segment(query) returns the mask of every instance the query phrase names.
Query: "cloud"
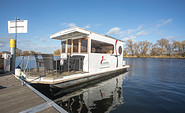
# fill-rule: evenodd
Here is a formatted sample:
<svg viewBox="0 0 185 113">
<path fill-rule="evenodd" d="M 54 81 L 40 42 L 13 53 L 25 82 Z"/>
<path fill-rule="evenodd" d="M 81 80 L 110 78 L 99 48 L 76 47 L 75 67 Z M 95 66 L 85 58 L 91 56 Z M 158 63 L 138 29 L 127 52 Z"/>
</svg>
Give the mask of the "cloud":
<svg viewBox="0 0 185 113">
<path fill-rule="evenodd" d="M 136 36 L 140 36 L 147 35 L 150 33 L 144 30 L 141 31 L 136 34 Z"/>
<path fill-rule="evenodd" d="M 126 30 L 127 34 L 132 34 L 130 33 L 136 32 L 140 30 L 141 30 L 143 25 L 138 25 L 140 26 L 136 29 L 130 29 Z M 122 33 L 122 35 L 123 35 L 123 34 Z"/>
<path fill-rule="evenodd" d="M 32 40 L 33 39 L 25 38 L 19 38 L 18 41 L 18 48 L 21 49 L 23 50 L 21 51 L 28 51 L 33 50 L 37 52 L 48 53 L 54 53 L 52 52 L 58 48 L 60 48 L 60 44 L 61 42 L 57 40 L 47 40 L 47 36 L 48 38 L 47 34 L 46 36 L 42 36 L 42 38 L 41 38 L 38 36 L 37 38 Z M 6 35 L 8 36 L 0 37 L 0 52 L 3 51 L 9 51 L 10 47 L 9 48 L 10 39 L 15 37 L 13 36 L 15 35 L 10 36 L 12 35 Z M 45 43 L 42 43 L 43 42 Z"/>
<path fill-rule="evenodd" d="M 76 27 L 76 24 L 72 23 L 70 23 L 69 22 L 68 27 Z"/>
<path fill-rule="evenodd" d="M 166 20 L 161 20 L 161 21 L 158 25 L 157 23 L 157 27 L 160 27 L 164 25 L 173 21 L 173 20 L 174 19 L 170 18 Z"/>
<path fill-rule="evenodd" d="M 181 39 L 181 37 L 168 36 L 167 35 L 166 39 L 174 40 L 177 39 Z"/>
<path fill-rule="evenodd" d="M 139 27 L 134 31 L 138 31 L 142 29 L 143 27 L 143 25 L 139 25 Z"/>
<path fill-rule="evenodd" d="M 7 47 L 5 48 L 9 47 L 10 37 L 0 37 L 0 47 Z"/>
<path fill-rule="evenodd" d="M 45 42 L 46 40 L 46 38 L 40 38 L 41 43 L 42 42 Z"/>
<path fill-rule="evenodd" d="M 132 34 L 130 33 L 136 32 L 140 30 L 141 30 L 143 25 L 138 25 L 140 26 L 136 29 L 129 29 L 127 30 L 127 34 Z"/>
<path fill-rule="evenodd" d="M 75 27 L 76 27 L 76 24 L 74 23 L 61 23 L 61 26 L 70 27 L 68 28 Z"/>
<path fill-rule="evenodd" d="M 118 27 L 111 28 L 106 34 L 109 35 L 120 35 L 120 37 L 124 37 L 123 36 L 131 34 L 136 32 L 140 30 L 141 30 L 143 25 L 139 25 L 138 28 L 134 29 L 120 30 L 120 28 Z"/>
<path fill-rule="evenodd" d="M 60 46 L 46 45 L 37 45 L 36 47 L 32 47 L 33 50 L 36 51 L 44 53 L 53 53 L 56 49 L 60 48 Z"/>
<path fill-rule="evenodd" d="M 24 42 L 24 43 L 27 42 L 31 42 L 31 40 L 29 39 L 21 39 L 20 43 L 21 41 L 21 43 Z"/>
<path fill-rule="evenodd" d="M 5 45 L 1 43 L 0 42 L 0 47 L 3 47 Z"/>
<path fill-rule="evenodd" d="M 35 39 L 38 39 L 38 36 L 34 36 Z"/>
<path fill-rule="evenodd" d="M 120 28 L 119 27 L 116 27 L 112 28 L 105 34 L 110 35 L 116 35 L 120 33 Z"/>
<path fill-rule="evenodd" d="M 103 24 L 96 24 L 93 26 L 98 27 L 102 25 Z"/>
<path fill-rule="evenodd" d="M 89 29 L 90 27 L 89 23 L 88 25 L 85 26 L 85 29 Z"/>
<path fill-rule="evenodd" d="M 127 37 L 126 37 L 122 39 L 124 41 L 133 40 L 137 37 L 133 36 L 129 36 Z"/>
</svg>

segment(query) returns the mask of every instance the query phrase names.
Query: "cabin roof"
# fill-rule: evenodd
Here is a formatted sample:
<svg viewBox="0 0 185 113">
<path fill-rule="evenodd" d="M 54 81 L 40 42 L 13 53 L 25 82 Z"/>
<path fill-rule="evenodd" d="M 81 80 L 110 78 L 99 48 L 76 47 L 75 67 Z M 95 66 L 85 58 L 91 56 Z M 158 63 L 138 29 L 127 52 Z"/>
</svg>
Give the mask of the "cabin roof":
<svg viewBox="0 0 185 113">
<path fill-rule="evenodd" d="M 77 36 L 81 35 L 82 36 L 86 36 L 92 33 L 93 33 L 106 37 L 121 41 L 121 42 L 125 42 L 123 41 L 110 36 L 106 35 L 99 34 L 85 29 L 78 27 L 74 27 L 69 29 L 63 30 L 54 34 L 49 37 L 52 39 L 58 39 L 59 40 L 64 39 L 73 35 L 73 36 Z"/>
</svg>

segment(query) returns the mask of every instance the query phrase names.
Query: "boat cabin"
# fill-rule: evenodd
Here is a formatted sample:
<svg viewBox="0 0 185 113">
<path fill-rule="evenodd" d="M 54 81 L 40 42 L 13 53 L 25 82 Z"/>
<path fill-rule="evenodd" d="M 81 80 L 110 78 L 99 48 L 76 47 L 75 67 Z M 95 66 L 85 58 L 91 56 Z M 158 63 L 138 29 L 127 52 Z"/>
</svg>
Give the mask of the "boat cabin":
<svg viewBox="0 0 185 113">
<path fill-rule="evenodd" d="M 103 35 L 83 29 L 78 27 L 74 27 L 74 28 L 67 29 L 59 32 L 50 36 L 51 39 L 56 39 L 61 41 L 61 64 L 65 66 L 65 60 L 69 58 L 71 58 L 71 60 L 76 59 L 78 59 L 77 64 L 76 62 L 77 67 L 81 69 L 82 71 L 90 73 L 108 71 L 120 69 L 126 64 L 123 64 L 123 48 L 124 42 L 122 41 L 109 36 Z"/>
</svg>

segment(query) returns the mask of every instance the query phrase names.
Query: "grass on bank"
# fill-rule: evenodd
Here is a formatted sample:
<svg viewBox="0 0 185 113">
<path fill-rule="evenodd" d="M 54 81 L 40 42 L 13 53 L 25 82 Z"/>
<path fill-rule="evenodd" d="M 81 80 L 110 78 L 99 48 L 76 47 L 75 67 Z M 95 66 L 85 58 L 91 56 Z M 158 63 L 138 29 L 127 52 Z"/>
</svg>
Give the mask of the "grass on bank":
<svg viewBox="0 0 185 113">
<path fill-rule="evenodd" d="M 166 55 L 155 56 L 147 55 L 143 56 L 141 55 L 135 56 L 129 55 L 125 55 L 122 57 L 129 58 L 185 58 L 185 56 L 175 55 L 168 56 Z"/>
</svg>

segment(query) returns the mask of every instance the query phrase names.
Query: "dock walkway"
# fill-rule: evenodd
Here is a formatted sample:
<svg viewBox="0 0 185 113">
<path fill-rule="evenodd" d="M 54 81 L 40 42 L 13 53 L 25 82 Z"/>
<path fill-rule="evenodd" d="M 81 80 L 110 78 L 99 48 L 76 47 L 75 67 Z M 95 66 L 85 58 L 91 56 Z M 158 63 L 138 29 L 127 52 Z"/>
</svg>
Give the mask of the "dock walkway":
<svg viewBox="0 0 185 113">
<path fill-rule="evenodd" d="M 12 74 L 8 73 L 9 74 L 0 74 L 0 112 L 5 113 L 16 113 L 20 112 L 25 113 L 29 112 L 36 113 L 36 112 L 43 113 L 50 113 L 67 112 L 64 110 L 52 101 L 46 97 L 42 98 L 37 94 L 33 92 L 34 88 L 32 89 L 29 88 L 32 86 L 28 85 L 22 86 L 21 83 L 21 81 L 15 78 Z M 56 108 L 56 107 L 58 107 L 57 111 Z M 36 91 L 39 93 L 41 92 Z M 41 93 L 40 95 L 42 95 Z M 59 108 L 59 112 L 58 110 Z M 53 106 L 54 105 L 56 106 Z"/>
</svg>

